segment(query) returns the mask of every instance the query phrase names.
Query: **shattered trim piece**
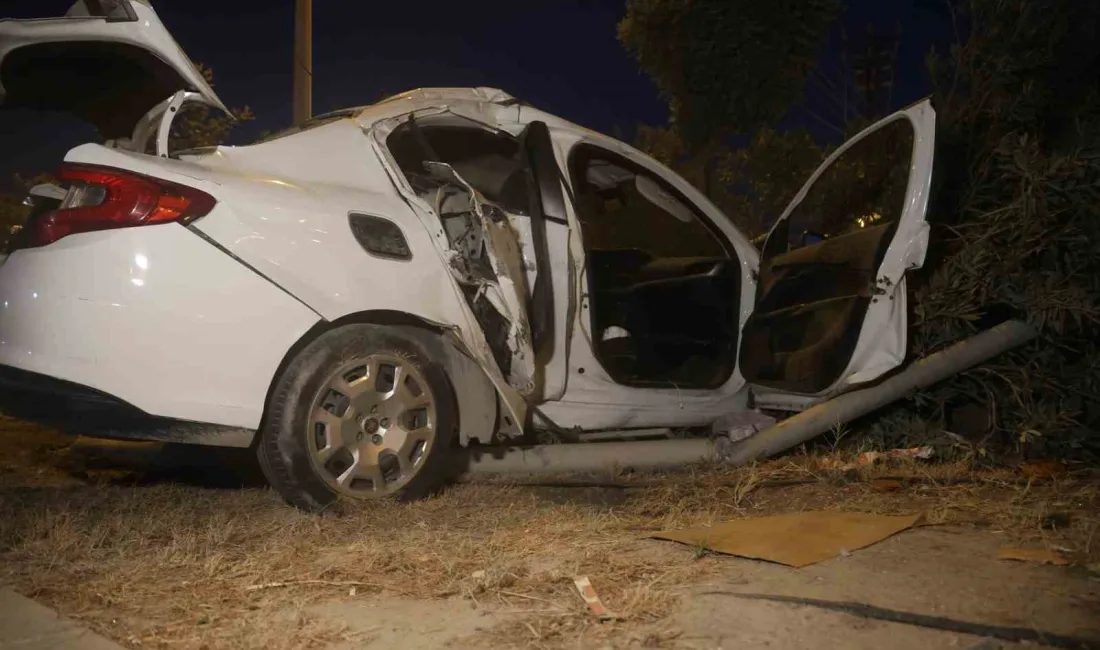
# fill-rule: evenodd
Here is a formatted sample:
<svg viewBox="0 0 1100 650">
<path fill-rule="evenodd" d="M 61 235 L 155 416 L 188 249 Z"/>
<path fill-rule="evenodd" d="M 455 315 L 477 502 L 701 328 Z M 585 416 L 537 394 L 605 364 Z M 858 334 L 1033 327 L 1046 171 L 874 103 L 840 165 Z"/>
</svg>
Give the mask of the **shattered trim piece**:
<svg viewBox="0 0 1100 650">
<path fill-rule="evenodd" d="M 587 576 L 574 577 L 574 583 L 581 597 L 585 602 L 591 611 L 597 616 L 600 621 L 607 621 L 614 620 L 618 618 L 615 614 L 611 613 L 603 604 Z"/>
<path fill-rule="evenodd" d="M 479 250 L 477 256 L 453 246 L 448 252 L 448 269 L 461 285 L 477 287 L 470 300 L 472 308 L 479 299 L 485 299 L 508 323 L 507 347 L 511 362 L 507 371 L 509 383 L 526 396 L 531 394 L 535 387 L 535 360 L 526 310 L 527 291 L 522 262 L 523 257 L 519 238 L 502 209 L 487 200 L 449 165 L 441 162 L 424 162 L 425 167 L 440 180 L 462 187 L 469 198 L 468 213 L 475 216 L 481 233 L 476 245 Z M 476 259 L 483 252 L 490 263 L 492 278 L 481 274 L 476 267 Z M 443 219 L 442 204 L 445 200 L 436 200 L 436 215 Z"/>
</svg>

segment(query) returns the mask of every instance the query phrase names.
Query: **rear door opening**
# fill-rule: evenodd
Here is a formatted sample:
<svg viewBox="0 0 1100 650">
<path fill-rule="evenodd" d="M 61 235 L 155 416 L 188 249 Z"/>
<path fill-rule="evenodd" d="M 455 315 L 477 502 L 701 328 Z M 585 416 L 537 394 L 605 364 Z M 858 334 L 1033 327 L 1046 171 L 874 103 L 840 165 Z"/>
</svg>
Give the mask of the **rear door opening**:
<svg viewBox="0 0 1100 650">
<path fill-rule="evenodd" d="M 565 363 L 550 363 L 551 358 L 565 359 L 561 335 L 569 299 L 564 277 L 567 224 L 557 213 L 565 211 L 560 182 L 553 163 L 549 135 L 543 123 L 533 123 L 518 137 L 446 111 L 405 117 L 385 139 L 386 147 L 410 187 L 442 224 L 447 246 L 448 265 L 482 331 L 498 371 L 522 397 L 536 403 L 564 391 Z M 557 271 L 554 256 L 563 257 Z"/>
</svg>

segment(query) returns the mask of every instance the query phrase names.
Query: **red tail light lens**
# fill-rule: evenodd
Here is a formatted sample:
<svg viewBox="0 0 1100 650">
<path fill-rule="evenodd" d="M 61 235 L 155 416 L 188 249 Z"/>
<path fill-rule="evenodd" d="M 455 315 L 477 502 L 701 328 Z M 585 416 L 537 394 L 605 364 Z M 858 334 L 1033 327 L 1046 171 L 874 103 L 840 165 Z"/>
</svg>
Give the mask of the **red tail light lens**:
<svg viewBox="0 0 1100 650">
<path fill-rule="evenodd" d="M 66 164 L 58 172 L 59 180 L 69 187 L 68 193 L 58 209 L 44 214 L 34 223 L 30 246 L 43 246 L 75 233 L 175 222 L 186 224 L 209 213 L 217 201 L 209 195 L 193 188 L 117 169 L 84 165 Z"/>
</svg>

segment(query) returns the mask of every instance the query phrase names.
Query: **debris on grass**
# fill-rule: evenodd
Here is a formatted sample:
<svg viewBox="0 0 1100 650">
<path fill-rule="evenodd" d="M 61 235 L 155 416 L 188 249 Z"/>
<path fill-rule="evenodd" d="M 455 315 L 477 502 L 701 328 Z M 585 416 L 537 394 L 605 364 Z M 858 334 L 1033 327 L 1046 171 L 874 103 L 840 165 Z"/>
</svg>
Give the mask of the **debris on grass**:
<svg viewBox="0 0 1100 650">
<path fill-rule="evenodd" d="M 855 453 L 799 453 L 746 467 L 701 466 L 674 473 L 636 473 L 605 477 L 543 477 L 537 483 L 498 478 L 464 482 L 424 502 L 352 504 L 336 516 L 314 517 L 288 507 L 265 487 L 224 489 L 237 466 L 210 463 L 193 472 L 144 469 L 142 481 L 76 480 L 65 462 L 73 442 L 51 431 L 0 418 L 0 583 L 8 584 L 115 641 L 149 650 L 262 647 L 266 650 L 299 650 L 347 641 L 354 631 L 333 623 L 326 608 L 345 600 L 461 601 L 490 625 L 456 648 L 603 647 L 611 635 L 646 635 L 669 624 L 690 585 L 717 572 L 724 560 L 686 547 L 639 539 L 650 531 L 698 528 L 732 520 L 803 511 L 858 511 L 900 515 L 925 511 L 929 523 L 976 526 L 1003 534 L 1003 545 L 1059 547 L 1084 566 L 1100 562 L 1100 480 L 1088 470 L 1068 472 L 1056 480 L 1028 482 L 1018 467 L 988 468 L 968 458 L 939 463 L 908 459 L 856 467 L 854 480 L 837 481 L 827 461 L 855 462 Z M 588 576 L 620 622 L 598 626 L 590 610 L 578 605 L 574 576 Z M 1046 531 L 1039 522 L 1051 512 L 1069 512 L 1070 525 Z M 900 480 L 904 490 L 883 492 L 873 489 L 875 479 Z M 493 611 L 507 614 L 501 623 L 490 623 Z"/>
<path fill-rule="evenodd" d="M 300 580 L 264 583 L 246 586 L 244 590 L 249 592 L 270 589 L 288 588 L 298 586 L 351 587 L 353 592 L 357 591 L 357 587 L 368 587 L 380 590 L 382 586 L 375 583 L 356 581 L 347 581 L 313 580 L 308 579 L 306 580 Z"/>
<path fill-rule="evenodd" d="M 1048 514 L 1043 517 L 1040 523 L 1040 527 L 1044 530 L 1056 530 L 1068 528 L 1072 523 L 1072 518 L 1070 514 L 1065 512 L 1054 512 Z"/>
<path fill-rule="evenodd" d="M 867 451 L 847 460 L 840 454 L 833 454 L 819 457 L 817 461 L 821 468 L 847 472 L 872 467 L 892 461 L 897 462 L 914 461 L 918 460 L 923 461 L 931 460 L 935 455 L 934 448 L 927 446 L 880 451 Z"/>
<path fill-rule="evenodd" d="M 930 460 L 934 455 L 934 449 L 929 446 L 921 446 L 912 448 L 898 449 L 894 449 L 883 451 L 870 451 L 860 454 L 857 461 L 858 465 L 871 465 L 882 460 L 889 459 L 907 459 Z"/>
<path fill-rule="evenodd" d="M 1027 461 L 1020 466 L 1021 473 L 1027 478 L 1033 480 L 1044 479 L 1059 476 L 1065 473 L 1067 468 L 1064 462 L 1054 460 Z"/>
<path fill-rule="evenodd" d="M 1015 547 L 1007 547 L 999 550 L 996 556 L 997 560 L 1015 561 L 1042 564 L 1049 564 L 1057 566 L 1064 566 L 1069 564 L 1068 560 L 1058 553 L 1049 549 L 1041 548 Z"/>
<path fill-rule="evenodd" d="M 608 610 L 601 600 L 587 576 L 574 577 L 574 583 L 580 595 L 592 612 L 601 621 L 608 621 L 618 618 Z"/>
<path fill-rule="evenodd" d="M 777 419 L 755 410 L 748 411 L 737 411 L 724 416 L 715 422 L 713 426 L 714 432 L 727 437 L 734 442 L 746 439 L 765 429 L 769 428 L 777 423 Z"/>
<path fill-rule="evenodd" d="M 852 551 L 869 546 L 917 524 L 923 515 L 894 516 L 830 511 L 796 513 L 731 521 L 708 527 L 656 533 L 652 537 L 703 547 L 721 553 L 754 559 L 765 560 L 799 568 L 848 554 Z"/>
<path fill-rule="evenodd" d="M 897 479 L 885 478 L 881 478 L 871 480 L 870 485 L 871 489 L 878 492 L 891 492 L 901 490 L 903 487 L 903 482 Z"/>
</svg>

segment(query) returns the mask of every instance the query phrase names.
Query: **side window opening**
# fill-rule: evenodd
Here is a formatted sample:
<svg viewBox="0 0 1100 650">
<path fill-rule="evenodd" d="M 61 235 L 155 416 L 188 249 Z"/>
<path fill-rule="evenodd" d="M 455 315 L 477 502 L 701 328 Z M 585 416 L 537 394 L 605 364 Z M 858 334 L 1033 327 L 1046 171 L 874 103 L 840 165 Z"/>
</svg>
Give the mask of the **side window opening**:
<svg viewBox="0 0 1100 650">
<path fill-rule="evenodd" d="M 426 186 L 438 185 L 423 163 L 432 161 L 447 163 L 467 182 L 488 200 L 513 213 L 526 214 L 529 208 L 529 202 L 525 164 L 519 142 L 508 134 L 492 132 L 474 125 L 466 126 L 433 124 L 429 122 L 418 123 L 410 121 L 397 128 L 387 139 L 387 146 L 409 181 L 418 192 Z"/>
<path fill-rule="evenodd" d="M 586 161 L 581 191 L 576 192 L 583 205 L 580 216 L 586 248 L 598 251 L 636 249 L 658 258 L 675 258 L 687 256 L 726 256 L 724 247 L 689 205 L 664 188 L 650 175 L 597 157 Z"/>
<path fill-rule="evenodd" d="M 737 260 L 700 210 L 658 175 L 618 155 L 584 143 L 571 153 L 570 168 L 585 251 L 593 345 L 601 364 L 616 381 L 627 385 L 691 388 L 713 388 L 722 385 L 732 373 L 737 348 L 740 278 Z"/>
<path fill-rule="evenodd" d="M 887 227 L 897 222 L 901 215 L 908 184 L 908 176 L 914 133 L 910 122 L 904 118 L 893 121 L 867 137 L 855 143 L 827 167 L 809 189 L 805 197 L 789 214 L 786 238 L 775 238 L 771 252 L 779 254 L 870 229 Z"/>
</svg>

